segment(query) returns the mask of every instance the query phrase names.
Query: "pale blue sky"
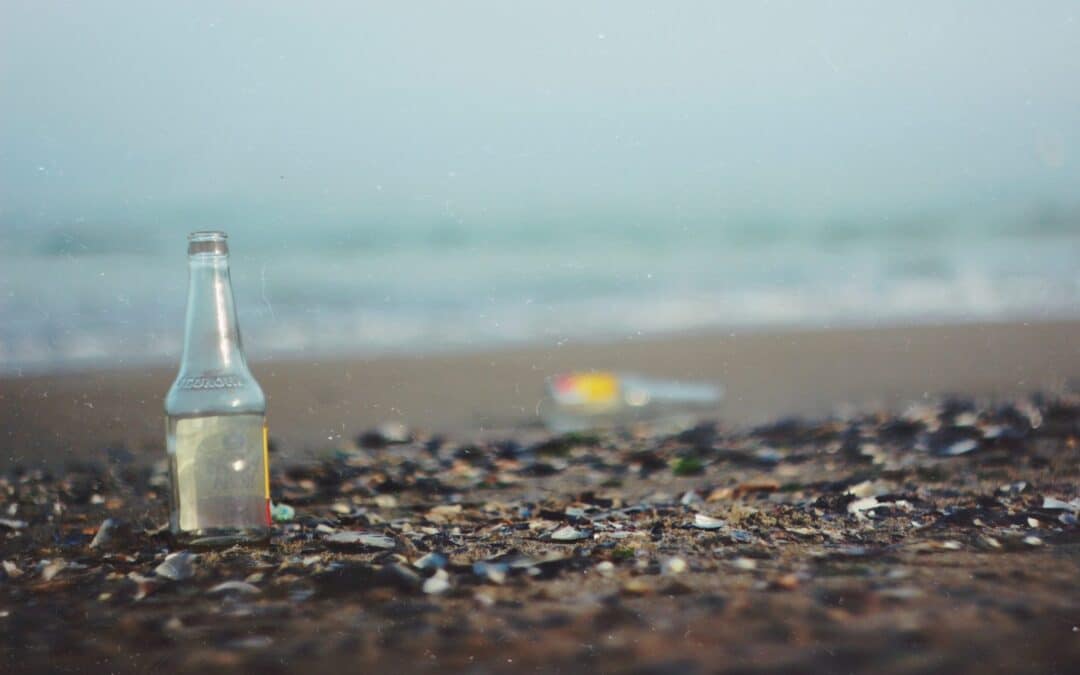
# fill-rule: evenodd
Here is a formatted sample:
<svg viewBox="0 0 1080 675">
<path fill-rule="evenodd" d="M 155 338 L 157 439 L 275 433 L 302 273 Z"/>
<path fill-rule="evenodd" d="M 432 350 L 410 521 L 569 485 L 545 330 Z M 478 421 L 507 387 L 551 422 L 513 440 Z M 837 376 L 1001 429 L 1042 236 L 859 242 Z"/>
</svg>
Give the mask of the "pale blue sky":
<svg viewBox="0 0 1080 675">
<path fill-rule="evenodd" d="M 1073 2 L 572 2 L 274 3 L 4 2 L 0 24 L 0 229 L 89 228 L 119 224 L 427 223 L 449 219 L 480 228 L 531 219 L 586 223 L 615 218 L 714 220 L 761 213 L 798 219 L 851 218 L 939 209 L 964 210 L 1047 203 L 1075 207 L 1080 174 L 1080 4 Z"/>
</svg>

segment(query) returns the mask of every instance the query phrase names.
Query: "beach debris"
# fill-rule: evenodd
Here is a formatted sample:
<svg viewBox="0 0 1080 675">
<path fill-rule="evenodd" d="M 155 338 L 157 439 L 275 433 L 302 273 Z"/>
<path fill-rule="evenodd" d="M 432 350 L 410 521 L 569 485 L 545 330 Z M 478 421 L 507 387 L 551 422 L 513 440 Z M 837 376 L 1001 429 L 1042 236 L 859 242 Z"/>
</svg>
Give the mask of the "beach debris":
<svg viewBox="0 0 1080 675">
<path fill-rule="evenodd" d="M 672 471 L 675 476 L 690 476 L 703 474 L 705 466 L 701 459 L 695 456 L 687 456 L 675 460 L 672 465 Z"/>
<path fill-rule="evenodd" d="M 184 551 L 170 553 L 154 570 L 155 575 L 174 581 L 180 581 L 188 579 L 194 576 L 195 572 L 193 563 L 197 559 L 197 555 Z"/>
<path fill-rule="evenodd" d="M 374 449 L 380 449 L 392 445 L 409 443 L 412 439 L 412 435 L 406 425 L 397 421 L 389 421 L 379 425 L 375 428 L 362 433 L 357 439 L 358 445 L 363 448 Z"/>
<path fill-rule="evenodd" d="M 102 522 L 88 547 L 95 550 L 103 550 L 120 548 L 127 544 L 133 534 L 129 524 L 114 518 L 108 518 Z"/>
<path fill-rule="evenodd" d="M 56 631 L 53 617 L 85 611 L 120 649 L 144 649 L 154 659 L 191 647 L 247 668 L 260 659 L 289 660 L 308 647 L 331 655 L 342 646 L 302 627 L 305 621 L 337 616 L 380 638 L 364 647 L 380 657 L 429 648 L 465 661 L 453 645 L 495 635 L 510 642 L 590 629 L 628 640 L 603 657 L 616 659 L 645 626 L 682 633 L 681 618 L 733 606 L 756 608 L 745 616 L 753 632 L 781 620 L 801 627 L 810 615 L 848 638 L 853 616 L 873 621 L 889 645 L 897 639 L 896 604 L 918 625 L 957 625 L 943 587 L 983 602 L 1014 576 L 1036 592 L 1010 595 L 1009 605 L 1031 622 L 1054 614 L 1050 598 L 1075 599 L 1066 575 L 1048 562 L 1068 553 L 1080 507 L 1073 485 L 1080 484 L 1080 402 L 1037 399 L 1045 418 L 1036 431 L 1023 416 L 997 405 L 929 402 L 919 418 L 855 412 L 824 420 L 789 420 L 748 432 L 706 423 L 675 436 L 643 424 L 624 431 L 540 437 L 537 430 L 458 443 L 417 434 L 382 451 L 350 450 L 296 465 L 276 464 L 271 483 L 281 504 L 298 505 L 291 518 L 277 523 L 270 547 L 240 546 L 213 553 L 170 552 L 168 527 L 141 515 L 159 510 L 168 485 L 151 469 L 75 466 L 60 474 L 28 471 L 0 475 L 0 514 L 26 524 L 17 530 L 1 526 L 0 610 L 16 617 L 29 606 L 31 626 L 94 658 L 102 657 L 100 644 L 78 632 Z M 672 463 L 690 455 L 702 459 L 700 479 L 672 476 Z M 217 635 L 210 627 L 243 617 L 252 618 L 251 631 Z M 118 522 L 139 522 L 138 536 L 120 537 L 101 513 Z M 947 456 L 948 444 L 977 439 L 978 450 Z M 938 564 L 963 573 L 934 576 Z M 146 640 L 149 631 L 162 631 L 161 645 Z M 763 448 L 774 454 L 768 463 L 756 457 Z M 153 606 L 130 612 L 150 595 Z M 876 447 L 874 465 L 861 450 Z"/>
<path fill-rule="evenodd" d="M 450 588 L 449 574 L 443 569 L 439 569 L 431 576 L 424 580 L 422 587 L 423 593 L 436 595 L 446 593 Z"/>
<path fill-rule="evenodd" d="M 712 517 L 702 513 L 695 513 L 694 520 L 692 526 L 699 529 L 713 530 L 722 528 L 726 526 L 726 521 Z"/>
<path fill-rule="evenodd" d="M 978 442 L 973 439 L 965 439 L 951 444 L 941 450 L 941 454 L 947 456 L 955 456 L 965 454 L 978 448 Z"/>
<path fill-rule="evenodd" d="M 1070 502 L 1066 502 L 1063 500 L 1052 497 L 1044 497 L 1042 505 L 1042 508 L 1053 510 L 1066 510 L 1075 513 L 1080 513 L 1080 498 L 1075 499 Z"/>
<path fill-rule="evenodd" d="M 268 648 L 273 645 L 274 641 L 270 636 L 260 635 L 251 635 L 240 639 L 231 640 L 226 644 L 226 648 L 238 650 L 251 651 L 263 650 Z"/>
<path fill-rule="evenodd" d="M 689 567 L 685 559 L 677 556 L 673 556 L 665 559 L 662 564 L 662 573 L 666 575 L 678 575 L 687 571 Z"/>
<path fill-rule="evenodd" d="M 285 522 L 292 521 L 295 517 L 295 508 L 285 503 L 275 503 L 271 510 L 273 522 Z"/>
<path fill-rule="evenodd" d="M 866 497 L 853 501 L 847 505 L 847 512 L 853 514 L 860 514 L 863 512 L 887 505 L 887 503 L 879 502 L 876 497 Z"/>
<path fill-rule="evenodd" d="M 501 584 L 505 582 L 507 574 L 510 568 L 508 564 L 496 562 L 478 561 L 472 565 L 473 573 L 477 576 L 497 584 Z"/>
<path fill-rule="evenodd" d="M 435 570 L 444 569 L 449 562 L 447 557 L 441 553 L 436 552 L 432 552 L 424 555 L 413 562 L 414 567 L 423 570 L 427 570 L 431 569 Z"/>
<path fill-rule="evenodd" d="M 134 583 L 136 587 L 136 591 L 133 597 L 134 601 L 139 601 L 145 598 L 151 594 L 158 588 L 159 584 L 158 580 L 152 577 L 147 577 L 136 572 L 132 572 L 127 575 L 128 579 Z"/>
<path fill-rule="evenodd" d="M 345 531 L 341 532 L 336 532 L 325 537 L 324 541 L 330 545 L 336 546 L 351 547 L 357 546 L 380 549 L 393 549 L 397 546 L 395 539 L 381 534 L 351 531 Z"/>
<path fill-rule="evenodd" d="M 550 535 L 550 539 L 554 541 L 565 542 L 570 542 L 582 540 L 590 538 L 593 535 L 587 531 L 577 529 L 571 526 L 565 526 L 554 531 Z"/>
<path fill-rule="evenodd" d="M 42 564 L 40 568 L 40 575 L 42 580 L 47 582 L 50 581 L 63 571 L 68 568 L 68 563 L 64 560 L 55 560 L 51 561 L 42 561 Z"/>
<path fill-rule="evenodd" d="M 242 595 L 253 595 L 261 593 L 260 589 L 252 584 L 243 581 L 233 580 L 220 583 L 209 589 L 207 593 L 213 595 L 235 594 Z"/>
</svg>

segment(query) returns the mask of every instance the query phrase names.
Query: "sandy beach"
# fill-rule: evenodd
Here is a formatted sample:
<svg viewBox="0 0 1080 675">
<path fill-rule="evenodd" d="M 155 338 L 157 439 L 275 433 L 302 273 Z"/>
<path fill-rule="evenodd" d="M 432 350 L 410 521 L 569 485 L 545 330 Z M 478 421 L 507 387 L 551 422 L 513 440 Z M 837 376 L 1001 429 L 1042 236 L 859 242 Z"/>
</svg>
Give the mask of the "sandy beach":
<svg viewBox="0 0 1080 675">
<path fill-rule="evenodd" d="M 662 377 L 719 382 L 727 392 L 715 415 L 724 426 L 743 427 L 790 415 L 823 416 L 842 408 L 896 408 L 927 396 L 950 393 L 978 396 L 1001 396 L 1059 390 L 1080 374 L 1080 322 L 1036 322 L 765 332 L 730 331 L 602 343 L 570 343 L 468 353 L 372 358 L 314 358 L 252 363 L 253 370 L 268 396 L 271 433 L 284 458 L 340 446 L 368 427 L 391 420 L 457 437 L 536 426 L 536 409 L 546 375 L 571 369 L 612 369 Z M 0 377 L 0 465 L 56 463 L 89 458 L 106 446 L 124 446 L 144 458 L 160 458 L 163 452 L 162 399 L 176 371 L 171 367 Z"/>
</svg>

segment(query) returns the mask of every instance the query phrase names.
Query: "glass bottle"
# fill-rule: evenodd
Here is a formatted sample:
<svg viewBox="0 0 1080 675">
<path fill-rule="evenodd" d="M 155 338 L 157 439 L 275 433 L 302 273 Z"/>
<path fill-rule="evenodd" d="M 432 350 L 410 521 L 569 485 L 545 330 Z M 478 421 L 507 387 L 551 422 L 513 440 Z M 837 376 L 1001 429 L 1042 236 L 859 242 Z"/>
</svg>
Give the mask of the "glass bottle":
<svg viewBox="0 0 1080 675">
<path fill-rule="evenodd" d="M 265 396 L 248 368 L 243 351 L 231 285 L 226 234 L 222 232 L 194 232 L 188 238 L 189 285 L 183 355 L 178 374 L 165 399 L 167 423 L 167 449 L 172 487 L 170 524 L 173 535 L 182 542 L 194 546 L 221 546 L 266 540 L 271 530 Z"/>
<path fill-rule="evenodd" d="M 546 427 L 556 433 L 574 432 L 646 422 L 663 429 L 677 429 L 689 426 L 706 416 L 715 416 L 724 389 L 716 384 L 684 382 L 647 378 L 631 374 L 599 371 L 560 373 L 546 380 L 546 396 L 542 399 L 539 413 Z"/>
</svg>

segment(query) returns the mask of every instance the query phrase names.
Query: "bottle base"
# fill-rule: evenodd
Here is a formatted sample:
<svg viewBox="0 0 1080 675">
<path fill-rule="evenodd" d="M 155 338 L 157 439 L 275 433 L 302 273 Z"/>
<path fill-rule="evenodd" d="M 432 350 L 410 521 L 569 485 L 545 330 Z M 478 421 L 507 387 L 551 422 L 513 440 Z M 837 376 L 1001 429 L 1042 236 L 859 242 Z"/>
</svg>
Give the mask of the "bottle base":
<svg viewBox="0 0 1080 675">
<path fill-rule="evenodd" d="M 178 543 L 193 548 L 226 548 L 236 545 L 266 545 L 269 541 L 271 534 L 270 528 L 208 528 L 199 530 L 172 532 L 173 539 Z"/>
</svg>

